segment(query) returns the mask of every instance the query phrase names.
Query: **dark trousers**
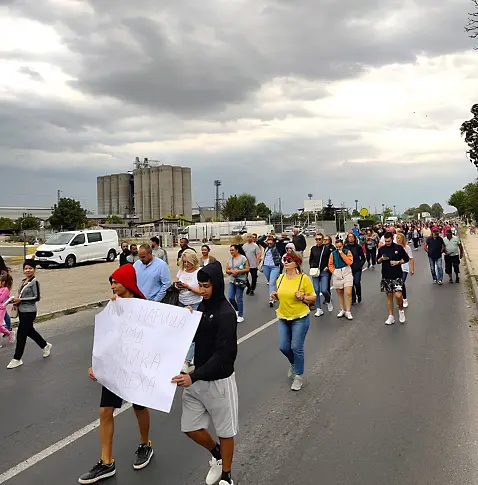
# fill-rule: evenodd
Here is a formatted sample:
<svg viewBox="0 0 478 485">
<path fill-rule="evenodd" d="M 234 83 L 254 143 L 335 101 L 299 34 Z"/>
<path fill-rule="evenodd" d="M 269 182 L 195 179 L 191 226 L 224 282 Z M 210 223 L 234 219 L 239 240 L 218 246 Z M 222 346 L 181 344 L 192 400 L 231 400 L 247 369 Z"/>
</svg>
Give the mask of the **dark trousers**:
<svg viewBox="0 0 478 485">
<path fill-rule="evenodd" d="M 402 293 L 403 299 L 407 299 L 407 294 L 406 287 L 405 283 L 408 276 L 408 272 L 403 271 L 402 274 L 403 285 L 402 289 Z"/>
<path fill-rule="evenodd" d="M 459 268 L 460 264 L 460 260 L 459 256 L 453 256 L 445 255 L 445 273 L 449 275 L 450 279 L 452 276 L 452 268 L 457 276 L 460 273 Z"/>
<path fill-rule="evenodd" d="M 376 262 L 377 248 L 375 247 L 370 249 L 368 248 L 366 248 L 366 257 L 368 265 L 369 267 L 372 263 L 372 265 L 376 265 Z"/>
<path fill-rule="evenodd" d="M 416 249 L 418 249 L 419 243 L 419 238 L 412 238 L 415 250 Z"/>
<path fill-rule="evenodd" d="M 258 275 L 258 269 L 256 268 L 250 268 L 249 272 L 251 276 L 251 282 L 249 282 L 249 277 L 247 280 L 247 289 L 250 291 L 254 291 L 256 290 Z"/>
<path fill-rule="evenodd" d="M 357 298 L 361 299 L 362 297 L 361 284 L 362 271 L 361 269 L 353 272 L 353 282 L 352 299 L 352 303 L 356 302 Z"/>
<path fill-rule="evenodd" d="M 19 324 L 17 332 L 17 340 L 15 352 L 14 359 L 20 360 L 23 355 L 27 339 L 29 337 L 42 349 L 46 347 L 47 343 L 39 333 L 35 329 L 33 325 L 36 318 L 36 312 L 18 312 L 19 320 Z"/>
</svg>

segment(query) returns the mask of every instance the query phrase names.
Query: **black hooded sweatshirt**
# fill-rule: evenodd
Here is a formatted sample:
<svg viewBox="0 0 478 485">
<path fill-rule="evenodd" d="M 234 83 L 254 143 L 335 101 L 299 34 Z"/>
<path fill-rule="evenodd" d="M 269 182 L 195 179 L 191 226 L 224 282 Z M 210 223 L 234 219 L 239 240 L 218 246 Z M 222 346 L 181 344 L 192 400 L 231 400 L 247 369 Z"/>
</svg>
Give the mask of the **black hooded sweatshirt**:
<svg viewBox="0 0 478 485">
<path fill-rule="evenodd" d="M 202 301 L 197 310 L 203 312 L 194 340 L 195 344 L 195 352 L 194 359 L 195 369 L 190 375 L 193 382 L 200 380 L 211 381 L 228 378 L 234 373 L 234 365 L 237 354 L 237 315 L 224 294 L 225 287 L 222 266 L 218 261 L 204 267 L 199 271 L 207 274 L 213 285 L 212 299 Z"/>
</svg>

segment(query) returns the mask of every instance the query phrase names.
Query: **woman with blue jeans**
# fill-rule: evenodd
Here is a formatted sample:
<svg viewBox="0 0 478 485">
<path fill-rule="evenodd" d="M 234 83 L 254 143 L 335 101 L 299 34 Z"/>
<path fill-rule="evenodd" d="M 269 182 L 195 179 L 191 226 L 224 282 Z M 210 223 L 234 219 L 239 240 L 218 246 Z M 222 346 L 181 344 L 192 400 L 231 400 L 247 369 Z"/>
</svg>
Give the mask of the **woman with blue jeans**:
<svg viewBox="0 0 478 485">
<path fill-rule="evenodd" d="M 330 273 L 328 270 L 328 266 L 331 250 L 329 245 L 324 244 L 325 237 L 322 233 L 318 233 L 315 237 L 316 245 L 311 248 L 311 252 L 309 258 L 310 273 L 316 296 L 316 304 L 317 310 L 315 314 L 316 318 L 322 316 L 324 313 L 321 306 L 321 299 L 320 294 L 322 293 L 329 312 L 333 312 L 333 305 L 331 301 L 330 284 Z"/>
<path fill-rule="evenodd" d="M 241 324 L 244 320 L 244 310 L 243 299 L 244 289 L 246 288 L 248 275 L 250 269 L 248 260 L 244 253 L 244 251 L 240 245 L 235 244 L 230 246 L 230 253 L 231 255 L 226 266 L 226 274 L 230 275 L 230 279 L 228 291 L 228 298 L 231 304 L 237 313 L 237 322 Z"/>
<path fill-rule="evenodd" d="M 10 268 L 6 266 L 6 265 L 2 256 L 0 254 L 0 276 L 10 274 Z M 7 311 L 4 318 L 5 326 L 9 331 L 11 331 L 11 318 Z M 2 322 L 0 322 L 1 326 Z"/>
<path fill-rule="evenodd" d="M 179 297 L 179 306 L 191 308 L 193 310 L 197 310 L 202 300 L 200 293 L 199 284 L 197 279 L 197 275 L 200 268 L 200 262 L 198 256 L 193 250 L 187 249 L 182 254 L 179 263 L 179 269 L 175 283 L 175 287 L 180 290 Z M 191 373 L 194 369 L 193 363 L 194 357 L 194 341 L 190 346 L 183 367 L 182 372 L 187 373 Z"/>
<path fill-rule="evenodd" d="M 298 391 L 302 388 L 304 369 L 304 343 L 310 324 L 310 310 L 309 305 L 315 302 L 316 296 L 311 279 L 301 271 L 302 259 L 297 253 L 292 252 L 284 257 L 285 272 L 278 280 L 277 290 L 270 295 L 273 299 L 279 301 L 279 306 L 277 310 L 279 338 L 279 348 L 289 361 L 290 365 L 288 373 L 288 377 L 293 379 L 291 390 Z"/>
<path fill-rule="evenodd" d="M 262 271 L 268 281 L 269 287 L 269 294 L 272 295 L 277 289 L 276 283 L 281 271 L 280 264 L 281 266 L 281 256 L 276 244 L 276 240 L 274 236 L 268 236 L 266 240 L 265 236 L 258 239 L 257 243 L 265 249 L 263 259 Z M 269 300 L 269 306 L 273 308 L 274 301 L 271 296 Z"/>
</svg>

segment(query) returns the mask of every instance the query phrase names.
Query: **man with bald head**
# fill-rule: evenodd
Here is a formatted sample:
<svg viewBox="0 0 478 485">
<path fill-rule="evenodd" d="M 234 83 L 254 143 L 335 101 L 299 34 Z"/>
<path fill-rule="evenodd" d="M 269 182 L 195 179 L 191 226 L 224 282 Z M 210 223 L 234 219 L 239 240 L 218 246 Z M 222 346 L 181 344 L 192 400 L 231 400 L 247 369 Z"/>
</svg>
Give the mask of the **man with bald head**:
<svg viewBox="0 0 478 485">
<path fill-rule="evenodd" d="M 134 263 L 134 267 L 136 272 L 137 284 L 140 290 L 148 300 L 152 301 L 161 302 L 165 295 L 167 290 L 171 285 L 171 277 L 168 265 L 161 259 L 154 257 L 151 246 L 147 244 L 142 244 L 139 249 L 139 260 Z"/>
</svg>

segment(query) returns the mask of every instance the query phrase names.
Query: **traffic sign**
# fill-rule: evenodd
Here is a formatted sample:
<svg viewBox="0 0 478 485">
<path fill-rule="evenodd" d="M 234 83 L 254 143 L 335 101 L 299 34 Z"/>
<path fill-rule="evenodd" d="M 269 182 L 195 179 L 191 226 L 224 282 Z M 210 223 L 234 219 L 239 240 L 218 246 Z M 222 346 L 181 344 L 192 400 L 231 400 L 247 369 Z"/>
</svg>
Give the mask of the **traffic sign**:
<svg viewBox="0 0 478 485">
<path fill-rule="evenodd" d="M 363 217 L 367 217 L 369 215 L 369 211 L 368 209 L 364 207 L 365 208 L 361 208 L 360 213 L 361 216 Z"/>
</svg>

